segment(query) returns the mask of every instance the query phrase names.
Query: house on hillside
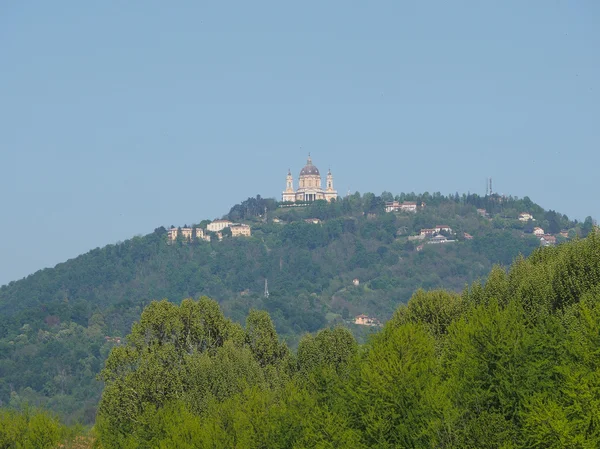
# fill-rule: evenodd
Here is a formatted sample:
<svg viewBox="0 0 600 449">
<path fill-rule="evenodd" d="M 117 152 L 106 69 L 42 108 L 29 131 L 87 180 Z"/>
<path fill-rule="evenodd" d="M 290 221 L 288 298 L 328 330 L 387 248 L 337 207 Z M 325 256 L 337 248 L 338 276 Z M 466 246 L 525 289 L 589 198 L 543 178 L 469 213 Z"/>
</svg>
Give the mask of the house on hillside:
<svg viewBox="0 0 600 449">
<path fill-rule="evenodd" d="M 540 244 L 543 246 L 554 246 L 556 243 L 556 237 L 551 235 L 543 235 L 540 239 Z"/>
<path fill-rule="evenodd" d="M 353 282 L 353 286 L 359 286 L 360 284 L 360 282 L 358 278 L 354 278 L 356 279 L 353 279 L 352 284 Z"/>
<path fill-rule="evenodd" d="M 417 211 L 417 204 L 416 202 L 406 201 L 405 202 L 404 201 L 400 207 L 400 210 L 406 212 L 411 212 L 413 213 Z"/>
<path fill-rule="evenodd" d="M 402 203 L 396 201 L 391 202 L 386 202 L 385 209 L 386 212 L 396 212 L 400 211 L 407 212 L 417 212 L 417 203 L 412 201 L 406 201 Z"/>
<path fill-rule="evenodd" d="M 518 220 L 521 221 L 526 222 L 530 220 L 535 221 L 535 220 L 531 214 L 527 213 L 520 213 L 519 216 Z"/>
<path fill-rule="evenodd" d="M 473 236 L 468 233 L 464 232 L 463 237 L 464 235 L 465 240 L 473 240 Z"/>
<path fill-rule="evenodd" d="M 231 231 L 232 237 L 236 237 L 243 236 L 250 237 L 251 235 L 251 229 L 249 225 L 245 224 L 233 224 L 229 226 L 229 227 Z"/>
<path fill-rule="evenodd" d="M 486 209 L 477 209 L 477 213 L 481 216 L 485 218 L 488 215 Z"/>
<path fill-rule="evenodd" d="M 449 233 L 453 233 L 452 228 L 446 225 L 437 225 L 435 228 L 435 232 L 438 233 L 443 231 Z"/>
<path fill-rule="evenodd" d="M 168 228 L 167 235 L 168 242 L 172 242 L 176 240 L 178 235 L 178 228 L 173 227 L 169 229 Z"/>
<path fill-rule="evenodd" d="M 437 235 L 430 239 L 427 243 L 430 244 L 441 244 L 446 243 L 455 242 L 455 240 L 451 240 L 444 236 L 440 234 L 441 235 Z"/>
<path fill-rule="evenodd" d="M 195 237 L 198 239 L 204 240 L 205 241 L 210 242 L 210 235 L 205 234 L 203 229 L 201 228 L 196 228 L 195 231 Z"/>
<path fill-rule="evenodd" d="M 420 230 L 420 237 L 423 238 L 427 238 L 432 237 L 435 235 L 436 231 L 435 229 L 427 229 L 425 228 Z"/>
<path fill-rule="evenodd" d="M 535 227 L 533 231 L 534 235 L 540 237 L 544 235 L 545 233 L 543 229 L 539 227 Z"/>
<path fill-rule="evenodd" d="M 304 220 L 306 223 L 313 224 L 320 224 L 321 222 L 321 220 L 317 218 L 309 218 Z"/>
<path fill-rule="evenodd" d="M 373 326 L 381 326 L 381 325 L 380 321 L 375 318 L 372 318 L 364 314 L 362 314 L 355 317 L 355 321 L 354 323 L 358 325 Z"/>
<path fill-rule="evenodd" d="M 569 238 L 569 231 L 567 230 L 561 230 L 559 235 L 564 238 Z"/>
<path fill-rule="evenodd" d="M 105 336 L 105 342 L 108 343 L 112 343 L 121 344 L 121 337 L 117 337 Z"/>
<path fill-rule="evenodd" d="M 219 232 L 223 230 L 224 228 L 228 227 L 232 224 L 234 224 L 230 221 L 225 219 L 217 219 L 207 225 L 207 230 L 213 232 Z"/>
<path fill-rule="evenodd" d="M 399 211 L 401 206 L 399 202 L 398 201 L 394 201 L 392 202 L 386 202 L 385 207 L 385 212 L 389 213 L 391 212 L 395 212 Z"/>
<path fill-rule="evenodd" d="M 192 228 L 186 227 L 182 228 L 181 229 L 181 234 L 183 238 L 183 239 L 191 241 L 192 239 L 192 232 L 193 232 Z"/>
</svg>

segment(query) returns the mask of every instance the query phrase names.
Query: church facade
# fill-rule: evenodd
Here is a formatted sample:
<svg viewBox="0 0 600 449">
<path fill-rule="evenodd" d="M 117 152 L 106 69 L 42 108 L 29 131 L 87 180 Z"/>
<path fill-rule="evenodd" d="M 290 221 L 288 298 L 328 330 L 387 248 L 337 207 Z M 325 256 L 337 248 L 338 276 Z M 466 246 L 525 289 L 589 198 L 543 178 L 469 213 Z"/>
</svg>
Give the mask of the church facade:
<svg viewBox="0 0 600 449">
<path fill-rule="evenodd" d="M 286 180 L 286 188 L 282 195 L 282 202 L 310 202 L 320 200 L 332 201 L 338 197 L 337 192 L 333 186 L 333 176 L 330 169 L 326 177 L 326 185 L 325 189 L 322 188 L 321 177 L 320 173 L 317 167 L 313 164 L 309 153 L 307 163 L 300 172 L 298 188 L 295 191 L 294 186 L 293 177 L 289 169 Z"/>
</svg>

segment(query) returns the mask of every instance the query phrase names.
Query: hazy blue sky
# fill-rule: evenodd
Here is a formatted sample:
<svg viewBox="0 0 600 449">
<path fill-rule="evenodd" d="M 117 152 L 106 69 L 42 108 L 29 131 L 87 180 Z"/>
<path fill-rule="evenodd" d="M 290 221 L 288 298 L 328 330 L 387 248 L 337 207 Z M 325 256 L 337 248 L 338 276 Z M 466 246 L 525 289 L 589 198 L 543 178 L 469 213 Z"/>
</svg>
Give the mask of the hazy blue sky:
<svg viewBox="0 0 600 449">
<path fill-rule="evenodd" d="M 575 218 L 600 217 L 596 177 L 600 160 L 600 11 L 599 1 L 382 1 L 224 2 L 107 1 L 77 1 L 7 1 L 0 3 L 0 285 L 97 247 L 149 232 L 161 225 L 181 225 L 223 215 L 238 201 L 257 194 L 279 198 L 290 167 L 296 179 L 309 151 L 322 172 L 331 167 L 338 191 L 484 192 L 486 177 L 493 176 L 495 191 L 525 197 Z"/>
</svg>

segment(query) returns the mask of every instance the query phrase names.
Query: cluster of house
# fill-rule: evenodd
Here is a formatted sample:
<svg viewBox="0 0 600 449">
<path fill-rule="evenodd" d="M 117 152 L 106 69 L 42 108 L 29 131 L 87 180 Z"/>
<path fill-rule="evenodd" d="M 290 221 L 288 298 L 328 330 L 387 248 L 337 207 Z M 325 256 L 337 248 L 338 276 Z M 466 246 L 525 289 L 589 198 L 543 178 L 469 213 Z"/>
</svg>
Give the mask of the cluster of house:
<svg viewBox="0 0 600 449">
<path fill-rule="evenodd" d="M 451 227 L 446 225 L 438 225 L 433 228 L 427 228 L 421 229 L 419 235 L 413 236 L 409 236 L 408 239 L 412 241 L 415 240 L 424 240 L 428 239 L 427 243 L 432 244 L 449 243 L 457 241 L 455 239 L 450 239 L 445 235 L 441 233 L 443 232 L 449 235 L 454 233 Z M 473 237 L 467 234 L 466 233 L 465 238 L 471 238 Z M 417 250 L 422 249 L 422 244 L 420 249 L 418 246 Z"/>
<path fill-rule="evenodd" d="M 223 238 L 222 233 L 223 229 L 230 228 L 232 237 L 247 236 L 247 237 L 251 236 L 251 229 L 249 225 L 232 222 L 228 220 L 220 219 L 219 220 L 215 220 L 207 225 L 206 231 L 215 232 L 220 241 Z M 211 236 L 199 227 L 193 228 L 189 227 L 177 228 L 173 227 L 167 231 L 167 238 L 169 242 L 175 241 L 180 233 L 184 240 L 190 241 L 194 238 L 210 242 Z"/>
<path fill-rule="evenodd" d="M 178 228 L 173 227 L 167 231 L 167 238 L 169 242 L 175 241 L 180 233 L 183 239 L 186 240 L 191 241 L 193 237 L 210 242 L 210 235 L 205 235 L 203 228 L 190 228 L 188 227 Z"/>
<path fill-rule="evenodd" d="M 397 201 L 393 201 L 391 202 L 386 202 L 385 207 L 385 211 L 389 213 L 390 212 L 417 212 L 417 203 L 415 202 L 405 201 L 401 203 Z M 424 205 L 422 203 L 422 208 Z"/>
<path fill-rule="evenodd" d="M 433 228 L 425 228 L 421 229 L 419 235 L 413 236 L 409 236 L 408 239 L 409 241 L 420 240 L 429 240 L 425 243 L 430 244 L 440 244 L 456 242 L 456 240 L 450 238 L 446 235 L 442 234 L 442 232 L 449 235 L 454 234 L 454 232 L 450 226 L 444 225 L 437 225 Z M 421 251 L 425 245 L 421 244 L 416 247 L 416 251 Z M 474 238 L 470 234 L 464 233 L 465 239 L 470 239 Z"/>
<path fill-rule="evenodd" d="M 540 239 L 540 244 L 543 246 L 552 246 L 556 244 L 556 236 L 546 233 L 543 228 L 539 227 L 534 227 L 533 234 Z M 525 212 L 519 214 L 518 220 L 523 222 L 535 221 L 535 218 L 530 214 Z M 564 238 L 568 238 L 568 230 L 562 230 L 558 235 Z"/>
<path fill-rule="evenodd" d="M 543 246 L 551 246 L 556 244 L 556 236 L 550 234 L 546 234 L 544 230 L 539 227 L 535 227 L 533 231 L 534 235 L 540 239 L 540 244 Z M 568 238 L 568 230 L 563 230 L 558 234 L 564 238 Z"/>
<path fill-rule="evenodd" d="M 382 326 L 381 322 L 378 319 L 370 317 L 364 314 L 362 314 L 355 317 L 354 324 L 368 326 Z"/>
</svg>

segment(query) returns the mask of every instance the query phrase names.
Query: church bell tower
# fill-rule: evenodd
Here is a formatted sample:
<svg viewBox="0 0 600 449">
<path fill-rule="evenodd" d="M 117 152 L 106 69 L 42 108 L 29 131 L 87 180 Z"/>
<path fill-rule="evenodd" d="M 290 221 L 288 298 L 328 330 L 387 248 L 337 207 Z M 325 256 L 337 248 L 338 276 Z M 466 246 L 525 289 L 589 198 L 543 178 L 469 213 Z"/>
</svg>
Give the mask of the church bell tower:
<svg viewBox="0 0 600 449">
<path fill-rule="evenodd" d="M 328 202 L 334 199 L 337 199 L 337 192 L 334 188 L 333 181 L 333 176 L 330 169 L 329 169 L 327 174 L 326 181 L 326 189 L 324 193 L 325 198 Z"/>
<path fill-rule="evenodd" d="M 286 190 L 283 192 L 282 197 L 282 201 L 285 202 L 291 201 L 291 202 L 295 201 L 295 192 L 293 186 L 293 178 L 290 170 L 288 168 L 288 173 L 286 177 Z"/>
</svg>

